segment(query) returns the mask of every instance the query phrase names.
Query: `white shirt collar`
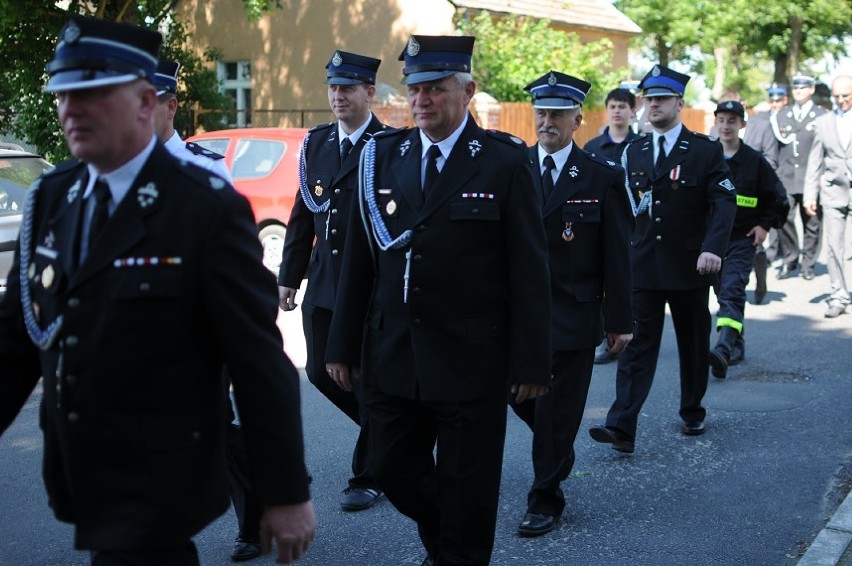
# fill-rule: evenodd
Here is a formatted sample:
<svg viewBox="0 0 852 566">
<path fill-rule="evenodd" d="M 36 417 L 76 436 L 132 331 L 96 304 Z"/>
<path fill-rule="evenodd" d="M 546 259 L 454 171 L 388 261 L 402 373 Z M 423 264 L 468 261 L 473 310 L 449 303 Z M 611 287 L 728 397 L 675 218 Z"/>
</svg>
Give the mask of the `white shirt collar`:
<svg viewBox="0 0 852 566">
<path fill-rule="evenodd" d="M 180 153 L 181 149 L 185 148 L 185 144 L 181 138 L 175 129 L 172 136 L 163 144 L 169 152 L 174 155 L 178 155 Z"/>
<path fill-rule="evenodd" d="M 353 146 L 358 142 L 366 130 L 372 118 L 372 113 L 369 113 L 365 122 L 351 134 L 346 134 L 342 127 L 341 123 L 338 120 L 338 137 L 339 143 L 342 143 L 343 139 L 348 137 Z"/>
<path fill-rule="evenodd" d="M 542 144 L 537 144 L 538 150 L 538 159 L 542 174 L 544 170 L 543 160 L 548 155 L 549 155 L 553 158 L 557 175 L 562 171 L 569 157 L 573 147 L 573 140 L 565 147 L 552 154 L 547 153 L 541 145 Z"/>
<path fill-rule="evenodd" d="M 128 192 L 153 150 L 156 142 L 156 136 L 152 136 L 148 144 L 139 154 L 117 169 L 109 173 L 103 174 L 99 173 L 93 165 L 87 164 L 89 175 L 89 182 L 83 197 L 87 198 L 92 191 L 97 178 L 102 178 L 108 183 L 113 204 L 109 209 L 114 210 Z"/>
<path fill-rule="evenodd" d="M 794 104 L 794 110 L 798 108 L 799 116 L 801 117 L 805 116 L 809 113 L 813 106 L 813 100 L 809 100 L 802 105 Z"/>
<path fill-rule="evenodd" d="M 468 114 L 465 113 L 464 119 L 458 128 L 448 137 L 436 143 L 432 142 L 421 129 L 419 132 L 422 146 L 421 161 L 425 159 L 429 148 L 433 145 L 437 145 L 442 155 L 443 160 L 446 160 L 460 136 L 466 125 L 468 120 Z M 438 163 L 439 170 L 443 165 L 443 161 L 439 158 Z"/>
<path fill-rule="evenodd" d="M 654 150 L 656 153 L 659 144 L 658 140 L 661 136 L 665 138 L 665 146 L 667 155 L 670 153 L 681 133 L 683 127 L 682 123 L 679 123 L 666 132 L 660 133 L 654 130 L 653 135 Z"/>
</svg>

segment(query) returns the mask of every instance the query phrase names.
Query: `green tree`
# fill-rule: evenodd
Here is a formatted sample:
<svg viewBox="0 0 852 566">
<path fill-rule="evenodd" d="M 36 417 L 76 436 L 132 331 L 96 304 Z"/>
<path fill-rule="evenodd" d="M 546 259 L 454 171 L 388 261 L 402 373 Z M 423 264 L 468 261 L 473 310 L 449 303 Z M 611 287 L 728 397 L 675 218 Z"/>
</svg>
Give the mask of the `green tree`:
<svg viewBox="0 0 852 566">
<path fill-rule="evenodd" d="M 69 0 L 67 8 L 59 8 L 55 0 L 0 0 L 0 59 L 7 62 L 0 71 L 0 132 L 10 133 L 37 147 L 37 151 L 53 162 L 68 158 L 69 154 L 57 119 L 54 98 L 42 90 L 47 78 L 44 68 L 53 56 L 56 38 L 69 13 L 76 13 L 136 24 L 164 32 L 164 42 L 160 57 L 178 60 L 182 65 L 179 96 L 183 110 L 176 121 L 176 127 L 183 133 L 190 131 L 192 120 L 191 110 L 198 107 L 226 109 L 230 101 L 219 92 L 215 72 L 206 64 L 217 59 L 217 52 L 210 48 L 202 59 L 186 48 L 188 35 L 183 25 L 175 19 L 175 9 L 181 0 Z M 243 0 L 248 18 L 256 18 L 266 11 L 281 7 L 280 0 Z"/>
<path fill-rule="evenodd" d="M 563 70 L 592 84 L 592 95 L 589 99 L 589 106 L 602 105 L 603 94 L 616 87 L 622 74 L 619 70 L 607 71 L 611 64 L 612 44 L 607 39 L 583 45 L 575 34 L 552 29 L 549 21 L 516 16 L 493 17 L 486 10 L 472 18 L 459 17 L 456 22 L 456 29 L 464 34 L 476 36 L 473 74 L 480 90 L 488 93 L 503 102 L 528 101 L 528 94 L 522 89 L 532 80 L 551 70 Z"/>
<path fill-rule="evenodd" d="M 847 53 L 844 41 L 849 35 L 849 23 L 852 19 L 852 2 L 848 0 L 765 0 L 758 5 L 748 0 L 729 0 L 725 2 L 670 2 L 666 0 L 616 0 L 616 6 L 644 29 L 634 44 L 648 57 L 667 65 L 670 60 L 690 64 L 694 71 L 706 74 L 716 96 L 723 90 L 734 88 L 743 94 L 755 96 L 764 84 L 772 81 L 784 83 L 797 71 L 807 71 L 808 62 L 829 54 L 838 55 Z"/>
</svg>

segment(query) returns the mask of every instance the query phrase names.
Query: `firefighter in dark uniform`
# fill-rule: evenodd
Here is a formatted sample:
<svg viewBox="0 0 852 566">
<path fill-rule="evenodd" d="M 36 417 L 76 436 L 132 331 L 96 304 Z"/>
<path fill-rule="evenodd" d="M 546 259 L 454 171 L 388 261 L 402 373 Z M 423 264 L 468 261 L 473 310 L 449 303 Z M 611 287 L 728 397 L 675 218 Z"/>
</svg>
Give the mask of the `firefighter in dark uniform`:
<svg viewBox="0 0 852 566">
<path fill-rule="evenodd" d="M 343 511 L 357 511 L 369 508 L 380 499 L 381 493 L 368 472 L 368 430 L 359 405 L 359 391 L 344 391 L 329 377 L 324 365 L 326 345 L 340 276 L 350 207 L 355 200 L 359 157 L 366 142 L 386 127 L 370 112 L 370 104 L 375 94 L 376 74 L 381 60 L 339 50 L 334 52 L 326 67 L 328 101 L 338 121 L 312 128 L 304 140 L 299 165 L 299 189 L 288 223 L 278 278 L 281 309 L 288 311 L 294 310 L 297 290 L 307 272 L 307 285 L 302 306 L 302 317 L 307 349 L 306 373 L 312 384 L 360 428 L 352 457 L 352 474 L 340 504 Z"/>
<path fill-rule="evenodd" d="M 535 167 L 534 181 L 542 196 L 542 213 L 548 245 L 552 296 L 553 381 L 550 392 L 535 399 L 512 404 L 514 411 L 533 431 L 532 452 L 534 481 L 527 498 L 527 511 L 518 527 L 520 536 L 539 536 L 553 529 L 565 506 L 565 498 L 559 484 L 570 475 L 574 462 L 574 442 L 581 423 L 592 374 L 596 349 L 603 335 L 611 353 L 621 352 L 632 337 L 631 296 L 632 291 L 629 252 L 629 235 L 633 221 L 632 209 L 623 186 L 623 170 L 615 161 L 585 151 L 573 144 L 573 135 L 582 122 L 582 106 L 590 85 L 580 79 L 552 70 L 526 87 L 531 94 L 539 143 L 528 150 Z"/>
<path fill-rule="evenodd" d="M 768 161 L 756 150 L 740 139 L 739 132 L 746 124 L 744 107 L 738 101 L 726 101 L 719 104 L 715 111 L 715 128 L 718 133 L 737 193 L 737 211 L 722 269 L 720 282 L 715 289 L 720 308 L 717 314 L 716 328 L 719 334 L 717 343 L 710 353 L 711 373 L 718 378 L 726 378 L 728 366 L 741 362 L 744 357 L 744 312 L 746 300 L 745 288 L 754 262 L 756 250 L 760 249 L 771 227 L 780 227 L 787 218 L 788 206 L 785 191 Z"/>
<path fill-rule="evenodd" d="M 605 426 L 595 426 L 590 431 L 592 438 L 625 453 L 633 453 L 638 417 L 654 378 L 662 336 L 666 303 L 670 308 L 678 344 L 681 388 L 680 413 L 682 434 L 697 435 L 704 433 L 705 410 L 701 404 L 708 382 L 711 318 L 708 307 L 709 287 L 721 267 L 736 209 L 735 190 L 719 144 L 706 136 L 689 131 L 681 122 L 680 113 L 684 105 L 683 96 L 689 77 L 660 65 L 655 65 L 642 81 L 650 121 L 655 131 L 631 143 L 621 158 L 626 174 L 626 188 L 635 212 L 635 222 L 631 242 L 633 289 L 634 338 L 619 356 L 616 385 L 616 399 L 609 411 Z"/>
<path fill-rule="evenodd" d="M 262 264 L 250 204 L 219 176 L 175 157 L 156 139 L 153 122 L 157 99 L 153 80 L 161 38 L 160 33 L 109 21 L 73 16 L 61 31 L 46 90 L 56 94 L 59 119 L 74 160 L 59 165 L 31 186 L 6 296 L 0 304 L 0 363 L 4 369 L 0 395 L 0 433 L 6 429 L 39 379 L 44 376 L 40 423 L 44 436 L 43 474 L 50 504 L 58 520 L 75 524 L 75 547 L 89 550 L 96 565 L 141 564 L 198 565 L 192 537 L 229 508 L 225 444 L 228 401 L 221 370 L 228 366 L 243 422 L 253 484 L 266 508 L 260 530 L 277 538 L 279 561 L 298 559 L 314 536 L 314 521 L 303 454 L 298 374 L 282 350 L 274 279 Z"/>
<path fill-rule="evenodd" d="M 343 388 L 350 388 L 353 369 L 360 366 L 370 430 L 371 472 L 397 510 L 414 520 L 427 553 L 426 564 L 489 564 L 493 547 L 507 415 L 507 398 L 511 391 L 518 403 L 546 392 L 550 381 L 550 287 L 540 201 L 534 191 L 530 160 L 522 140 L 478 127 L 467 109 L 476 88 L 470 74 L 474 37 L 440 36 L 411 36 L 401 57 L 415 128 L 376 136 L 363 150 L 361 203 L 348 227 L 346 252 L 327 353 L 328 370 Z"/>
<path fill-rule="evenodd" d="M 793 272 L 801 266 L 801 277 L 807 280 L 814 279 L 814 266 L 819 252 L 821 217 L 821 208 L 815 216 L 809 215 L 803 206 L 803 196 L 805 176 L 810 150 L 814 137 L 814 122 L 816 118 L 826 113 L 826 109 L 813 103 L 812 98 L 815 91 L 815 79 L 809 76 L 797 75 L 792 78 L 791 87 L 794 104 L 786 107 L 770 118 L 779 141 L 779 158 L 776 172 L 786 189 L 790 208 L 786 222 L 779 232 L 779 244 L 784 253 L 782 265 L 777 275 L 778 279 L 785 279 L 794 276 Z M 795 220 L 797 212 L 803 225 L 803 237 L 800 249 Z"/>
</svg>

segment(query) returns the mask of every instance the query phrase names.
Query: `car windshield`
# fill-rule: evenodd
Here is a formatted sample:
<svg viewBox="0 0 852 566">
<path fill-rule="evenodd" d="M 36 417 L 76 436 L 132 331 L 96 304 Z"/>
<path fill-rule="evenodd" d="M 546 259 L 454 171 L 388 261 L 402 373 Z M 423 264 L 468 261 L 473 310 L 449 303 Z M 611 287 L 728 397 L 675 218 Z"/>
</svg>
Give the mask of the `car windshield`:
<svg viewBox="0 0 852 566">
<path fill-rule="evenodd" d="M 244 139 L 238 141 L 234 156 L 231 172 L 233 179 L 237 180 L 244 179 L 254 179 L 269 175 L 281 160 L 286 150 L 286 143 L 279 141 L 251 139 Z"/>
<path fill-rule="evenodd" d="M 0 215 L 15 214 L 22 211 L 26 198 L 26 189 L 43 173 L 52 166 L 39 157 L 31 155 L 0 155 Z"/>
</svg>

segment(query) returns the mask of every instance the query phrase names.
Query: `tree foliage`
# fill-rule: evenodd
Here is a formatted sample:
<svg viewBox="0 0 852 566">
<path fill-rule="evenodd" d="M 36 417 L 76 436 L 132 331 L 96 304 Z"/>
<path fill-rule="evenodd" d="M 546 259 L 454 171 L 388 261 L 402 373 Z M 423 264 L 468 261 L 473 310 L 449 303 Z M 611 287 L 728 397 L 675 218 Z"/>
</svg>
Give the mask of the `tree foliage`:
<svg viewBox="0 0 852 566">
<path fill-rule="evenodd" d="M 0 69 L 0 132 L 10 133 L 36 147 L 38 152 L 54 162 L 67 158 L 69 154 L 57 118 L 54 97 L 42 90 L 47 80 L 45 67 L 53 55 L 56 37 L 70 12 L 135 24 L 163 32 L 164 40 L 160 56 L 180 61 L 182 66 L 179 78 L 179 99 L 183 110 L 176 119 L 176 127 L 182 134 L 192 130 L 192 108 L 202 107 L 206 109 L 227 108 L 230 101 L 219 92 L 216 74 L 207 63 L 218 59 L 218 52 L 209 48 L 202 59 L 186 48 L 188 35 L 183 25 L 174 19 L 174 11 L 181 0 L 69 0 L 67 8 L 59 8 L 55 0 L 0 0 L 0 60 L 7 62 Z M 242 0 L 248 17 L 258 17 L 264 12 L 280 6 L 280 0 Z"/>
<path fill-rule="evenodd" d="M 673 60 L 689 65 L 693 70 L 707 75 L 716 96 L 721 90 L 733 88 L 755 97 L 768 82 L 787 83 L 791 75 L 800 71 L 811 72 L 810 65 L 827 54 L 837 55 L 846 54 L 844 40 L 848 37 L 852 15 L 852 3 L 848 0 L 765 0 L 758 4 L 748 0 L 729 0 L 725 2 L 670 2 L 666 0 L 616 0 L 616 6 L 643 28 L 643 34 L 634 42 L 646 57 L 665 64 Z"/>
<path fill-rule="evenodd" d="M 473 18 L 459 17 L 456 22 L 456 29 L 466 35 L 476 36 L 473 74 L 480 90 L 488 93 L 501 102 L 527 101 L 530 96 L 523 89 L 528 83 L 551 70 L 558 70 L 581 78 L 592 84 L 589 106 L 601 105 L 606 92 L 618 85 L 620 74 L 617 70 L 606 72 L 611 64 L 612 44 L 607 39 L 583 45 L 575 34 L 552 29 L 549 21 L 516 16 L 494 17 L 484 10 Z"/>
</svg>

